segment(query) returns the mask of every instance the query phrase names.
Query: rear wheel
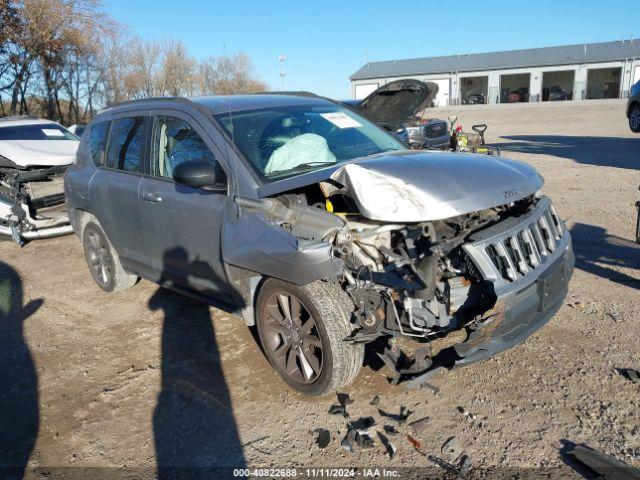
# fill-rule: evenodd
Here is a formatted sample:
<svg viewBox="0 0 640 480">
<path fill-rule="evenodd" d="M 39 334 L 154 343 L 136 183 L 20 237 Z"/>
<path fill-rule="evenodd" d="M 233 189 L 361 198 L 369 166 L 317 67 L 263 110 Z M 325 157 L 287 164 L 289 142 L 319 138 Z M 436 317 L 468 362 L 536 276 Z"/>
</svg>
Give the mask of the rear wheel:
<svg viewBox="0 0 640 480">
<path fill-rule="evenodd" d="M 636 133 L 640 133 L 640 105 L 636 103 L 631 108 L 629 114 L 629 125 L 631 130 Z"/>
<path fill-rule="evenodd" d="M 270 363 L 286 383 L 305 394 L 314 395 L 324 395 L 349 384 L 355 379 L 363 363 L 364 345 L 355 345 L 342 341 L 354 330 L 350 320 L 353 305 L 349 298 L 337 285 L 319 281 L 302 287 L 275 279 L 268 279 L 259 291 L 256 310 L 258 334 L 265 353 Z"/>
<path fill-rule="evenodd" d="M 127 272 L 123 269 L 118 256 L 100 226 L 93 222 L 89 222 L 85 227 L 83 233 L 83 245 L 86 259 L 91 275 L 100 288 L 108 292 L 112 292 L 124 289 L 132 286 L 137 282 L 138 277 Z"/>
</svg>

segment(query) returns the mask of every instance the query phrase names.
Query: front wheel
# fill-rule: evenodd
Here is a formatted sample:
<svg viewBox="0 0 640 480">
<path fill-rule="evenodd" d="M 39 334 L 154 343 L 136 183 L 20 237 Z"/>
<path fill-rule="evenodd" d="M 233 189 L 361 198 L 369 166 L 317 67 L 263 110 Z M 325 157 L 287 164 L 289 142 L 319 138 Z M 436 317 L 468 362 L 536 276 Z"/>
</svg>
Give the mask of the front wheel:
<svg viewBox="0 0 640 480">
<path fill-rule="evenodd" d="M 317 281 L 305 286 L 300 286 L 274 279 L 267 279 L 260 289 L 256 304 L 256 322 L 260 341 L 269 362 L 286 383 L 300 392 L 311 395 L 325 395 L 349 384 L 355 379 L 362 365 L 364 356 L 364 346 L 352 344 L 343 341 L 354 329 L 350 321 L 353 305 L 344 291 L 337 285 L 321 281 Z"/>
<path fill-rule="evenodd" d="M 632 131 L 636 133 L 640 133 L 640 105 L 636 104 L 631 107 L 629 114 L 629 126 Z"/>
</svg>

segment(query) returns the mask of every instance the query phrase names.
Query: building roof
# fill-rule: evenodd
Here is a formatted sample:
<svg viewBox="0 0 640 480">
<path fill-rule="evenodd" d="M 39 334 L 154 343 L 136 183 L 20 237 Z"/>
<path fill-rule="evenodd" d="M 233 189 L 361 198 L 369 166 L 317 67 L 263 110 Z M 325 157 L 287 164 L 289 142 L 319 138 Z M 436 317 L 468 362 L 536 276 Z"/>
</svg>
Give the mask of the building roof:
<svg viewBox="0 0 640 480">
<path fill-rule="evenodd" d="M 640 39 L 619 41 L 528 49 L 497 52 L 431 57 L 375 62 L 367 63 L 351 76 L 350 80 L 411 75 L 422 75 L 455 72 L 466 72 L 518 68 L 565 65 L 613 61 L 640 58 Z"/>
</svg>

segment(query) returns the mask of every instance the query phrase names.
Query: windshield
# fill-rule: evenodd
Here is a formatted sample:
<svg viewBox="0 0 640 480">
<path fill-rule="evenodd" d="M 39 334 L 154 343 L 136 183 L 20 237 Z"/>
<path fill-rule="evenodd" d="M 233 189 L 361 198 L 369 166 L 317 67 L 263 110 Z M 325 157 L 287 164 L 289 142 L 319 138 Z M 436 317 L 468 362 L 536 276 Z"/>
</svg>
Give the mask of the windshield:
<svg viewBox="0 0 640 480">
<path fill-rule="evenodd" d="M 66 140 L 79 141 L 79 138 L 64 128 L 56 124 L 32 124 L 28 125 L 21 125 L 0 127 L 0 140 L 45 140 L 49 141 L 54 140 Z"/>
<path fill-rule="evenodd" d="M 389 151 L 406 150 L 404 145 L 379 127 L 349 109 L 336 105 L 297 105 L 277 107 L 221 114 L 216 117 L 235 143 L 237 147 L 264 179 L 280 178 L 298 174 L 302 171 L 314 170 L 345 161 Z"/>
</svg>

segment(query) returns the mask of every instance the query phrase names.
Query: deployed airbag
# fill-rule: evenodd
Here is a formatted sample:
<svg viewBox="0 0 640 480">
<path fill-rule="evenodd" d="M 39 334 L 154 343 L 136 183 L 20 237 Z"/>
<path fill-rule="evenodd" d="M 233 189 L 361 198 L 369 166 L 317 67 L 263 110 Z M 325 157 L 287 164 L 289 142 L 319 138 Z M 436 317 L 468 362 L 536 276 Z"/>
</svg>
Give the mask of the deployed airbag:
<svg viewBox="0 0 640 480">
<path fill-rule="evenodd" d="M 273 152 L 265 168 L 265 174 L 292 169 L 299 165 L 310 163 L 336 163 L 336 158 L 329 149 L 326 139 L 319 135 L 311 133 L 307 133 L 295 137 Z"/>
</svg>

